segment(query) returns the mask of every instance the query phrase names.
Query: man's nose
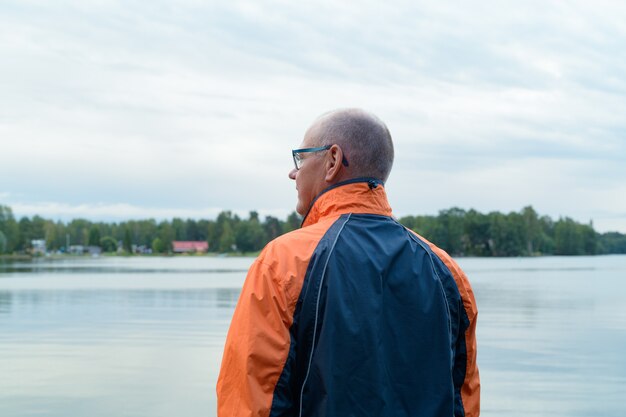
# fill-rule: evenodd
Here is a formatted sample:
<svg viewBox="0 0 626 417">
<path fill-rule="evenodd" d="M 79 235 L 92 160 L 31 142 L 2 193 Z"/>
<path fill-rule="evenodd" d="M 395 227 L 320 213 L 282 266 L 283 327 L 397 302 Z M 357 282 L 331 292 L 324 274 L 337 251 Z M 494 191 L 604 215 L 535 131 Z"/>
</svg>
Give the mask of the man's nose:
<svg viewBox="0 0 626 417">
<path fill-rule="evenodd" d="M 297 171 L 298 173 L 297 169 L 293 168 L 289 173 L 288 175 L 290 179 L 294 180 L 296 179 Z"/>
</svg>

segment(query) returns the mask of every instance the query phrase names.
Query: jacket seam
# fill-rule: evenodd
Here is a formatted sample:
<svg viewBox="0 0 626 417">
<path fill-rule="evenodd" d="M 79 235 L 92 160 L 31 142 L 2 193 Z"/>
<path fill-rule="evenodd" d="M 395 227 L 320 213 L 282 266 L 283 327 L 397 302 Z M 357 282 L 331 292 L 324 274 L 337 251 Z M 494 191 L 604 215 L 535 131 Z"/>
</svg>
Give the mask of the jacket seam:
<svg viewBox="0 0 626 417">
<path fill-rule="evenodd" d="M 303 403 L 303 397 L 304 389 L 309 377 L 314 351 L 317 329 L 319 310 L 320 296 L 329 261 L 340 235 L 348 221 L 350 220 L 351 214 L 348 214 L 346 219 L 341 226 L 331 246 L 323 268 L 317 295 L 316 300 L 315 320 L 314 322 L 313 335 L 307 370 L 301 387 L 300 394 L 299 417 L 302 417 Z"/>
</svg>

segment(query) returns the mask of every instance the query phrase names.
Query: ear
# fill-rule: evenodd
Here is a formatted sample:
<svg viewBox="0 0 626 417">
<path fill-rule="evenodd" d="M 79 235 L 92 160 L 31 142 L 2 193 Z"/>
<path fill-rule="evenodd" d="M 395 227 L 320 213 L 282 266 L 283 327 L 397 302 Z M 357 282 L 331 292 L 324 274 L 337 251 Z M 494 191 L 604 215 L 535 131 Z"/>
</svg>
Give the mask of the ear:
<svg viewBox="0 0 626 417">
<path fill-rule="evenodd" d="M 325 181 L 329 183 L 333 183 L 338 181 L 341 171 L 343 167 L 342 163 L 343 157 L 343 150 L 337 145 L 335 144 L 327 151 L 326 166 L 325 165 L 326 170 Z"/>
</svg>

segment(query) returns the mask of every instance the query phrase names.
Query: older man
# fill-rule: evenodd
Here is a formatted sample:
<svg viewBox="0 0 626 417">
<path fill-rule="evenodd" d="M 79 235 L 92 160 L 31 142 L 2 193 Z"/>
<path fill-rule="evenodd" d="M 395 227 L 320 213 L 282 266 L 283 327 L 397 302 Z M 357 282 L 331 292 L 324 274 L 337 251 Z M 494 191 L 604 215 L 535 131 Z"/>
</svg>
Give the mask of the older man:
<svg viewBox="0 0 626 417">
<path fill-rule="evenodd" d="M 472 289 L 464 273 L 445 252 L 399 224 L 392 216 L 383 187 L 393 164 L 393 145 L 388 129 L 378 118 L 357 108 L 327 113 L 316 120 L 306 133 L 300 148 L 292 151 L 295 166 L 288 176 L 295 181 L 298 194 L 297 210 L 304 218 L 301 228 L 278 238 L 268 244 L 250 268 L 228 334 L 217 388 L 219 417 L 234 416 L 390 416 L 478 416 L 480 388 L 476 357 L 475 331 L 477 311 Z"/>
</svg>

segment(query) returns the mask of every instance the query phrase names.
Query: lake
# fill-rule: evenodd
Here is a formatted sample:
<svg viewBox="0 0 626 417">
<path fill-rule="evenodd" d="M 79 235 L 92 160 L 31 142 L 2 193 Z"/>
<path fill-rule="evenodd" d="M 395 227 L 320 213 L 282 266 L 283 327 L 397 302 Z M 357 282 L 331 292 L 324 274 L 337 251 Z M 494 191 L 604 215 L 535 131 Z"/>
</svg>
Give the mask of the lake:
<svg viewBox="0 0 626 417">
<path fill-rule="evenodd" d="M 0 263 L 0 417 L 44 416 L 49 417 L 99 416 L 192 417 L 215 416 L 215 387 L 226 331 L 251 258 L 187 257 L 119 258 L 115 257 L 10 263 Z M 626 256 L 510 258 L 462 258 L 458 260 L 472 281 L 479 309 L 478 342 L 482 390 L 482 416 L 595 416 L 623 417 L 626 388 Z"/>
</svg>

